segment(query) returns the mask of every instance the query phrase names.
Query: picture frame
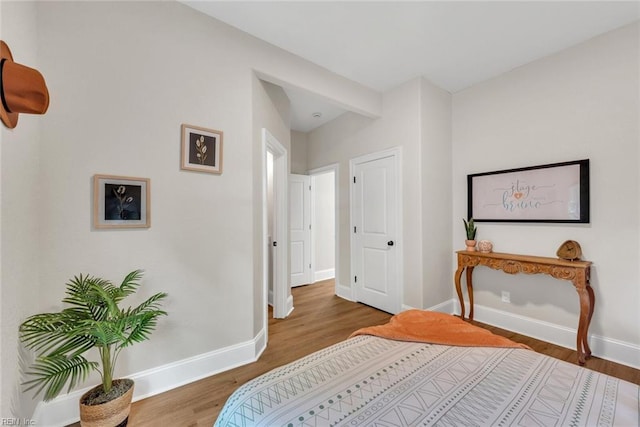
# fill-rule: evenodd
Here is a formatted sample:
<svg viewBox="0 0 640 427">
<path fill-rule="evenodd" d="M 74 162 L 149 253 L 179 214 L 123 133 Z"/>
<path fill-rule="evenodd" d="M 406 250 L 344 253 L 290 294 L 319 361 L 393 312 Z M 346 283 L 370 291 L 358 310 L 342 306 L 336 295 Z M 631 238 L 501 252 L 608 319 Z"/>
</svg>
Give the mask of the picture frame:
<svg viewBox="0 0 640 427">
<path fill-rule="evenodd" d="M 477 222 L 529 222 L 552 223 L 590 223 L 589 176 L 589 159 L 580 160 L 474 174 L 467 175 L 468 209 L 468 218 L 472 218 Z"/>
<path fill-rule="evenodd" d="M 150 228 L 150 179 L 121 176 L 95 174 L 93 178 L 93 224 L 96 229 L 131 228 Z"/>
<path fill-rule="evenodd" d="M 222 174 L 223 136 L 223 132 L 216 130 L 185 124 L 181 124 L 181 169 L 185 170 L 209 173 L 214 174 Z"/>
</svg>

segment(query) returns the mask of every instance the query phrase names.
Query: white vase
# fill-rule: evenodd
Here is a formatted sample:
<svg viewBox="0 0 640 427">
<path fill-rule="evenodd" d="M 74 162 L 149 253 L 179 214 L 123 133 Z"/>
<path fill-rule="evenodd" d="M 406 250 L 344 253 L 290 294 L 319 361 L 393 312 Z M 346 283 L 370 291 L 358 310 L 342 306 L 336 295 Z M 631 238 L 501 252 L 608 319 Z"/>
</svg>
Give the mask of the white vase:
<svg viewBox="0 0 640 427">
<path fill-rule="evenodd" d="M 493 246 L 492 242 L 488 240 L 483 240 L 479 241 L 477 246 L 479 251 L 483 253 L 488 253 L 492 252 Z"/>
</svg>

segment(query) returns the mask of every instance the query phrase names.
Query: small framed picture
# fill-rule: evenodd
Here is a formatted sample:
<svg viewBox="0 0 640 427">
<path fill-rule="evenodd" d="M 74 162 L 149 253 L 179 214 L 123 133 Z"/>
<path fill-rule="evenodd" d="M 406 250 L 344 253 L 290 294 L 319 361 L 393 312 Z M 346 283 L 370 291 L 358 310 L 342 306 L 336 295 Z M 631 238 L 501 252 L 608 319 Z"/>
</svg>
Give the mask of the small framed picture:
<svg viewBox="0 0 640 427">
<path fill-rule="evenodd" d="M 211 129 L 182 124 L 181 129 L 182 133 L 181 154 L 181 169 L 218 174 L 222 174 L 222 154 L 223 132 Z"/>
<path fill-rule="evenodd" d="M 150 180 L 146 178 L 140 178 L 106 175 L 94 175 L 94 228 L 150 228 Z"/>
</svg>

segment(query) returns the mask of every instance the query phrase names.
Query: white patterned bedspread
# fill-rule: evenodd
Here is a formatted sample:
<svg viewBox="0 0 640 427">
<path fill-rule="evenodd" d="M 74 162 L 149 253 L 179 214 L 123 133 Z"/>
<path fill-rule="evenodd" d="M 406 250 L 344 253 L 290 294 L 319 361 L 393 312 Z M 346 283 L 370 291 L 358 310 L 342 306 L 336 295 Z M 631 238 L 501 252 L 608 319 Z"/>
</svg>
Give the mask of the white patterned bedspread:
<svg viewBox="0 0 640 427">
<path fill-rule="evenodd" d="M 396 341 L 370 336 L 359 336 L 334 345 L 267 373 L 243 385 L 230 396 L 215 425 L 220 426 L 375 426 L 385 427 L 430 425 L 455 426 L 639 426 L 639 386 L 525 349 L 474 347 L 460 347 Z"/>
</svg>

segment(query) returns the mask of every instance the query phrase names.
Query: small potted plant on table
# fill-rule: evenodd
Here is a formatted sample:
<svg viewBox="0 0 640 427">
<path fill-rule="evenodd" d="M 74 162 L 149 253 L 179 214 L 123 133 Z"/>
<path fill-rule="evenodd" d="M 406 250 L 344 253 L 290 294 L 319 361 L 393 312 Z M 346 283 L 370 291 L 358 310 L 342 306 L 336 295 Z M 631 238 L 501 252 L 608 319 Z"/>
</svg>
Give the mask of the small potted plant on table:
<svg viewBox="0 0 640 427">
<path fill-rule="evenodd" d="M 114 370 L 118 355 L 125 348 L 135 343 L 147 340 L 156 326 L 157 318 L 168 313 L 160 309 L 160 302 L 167 297 L 167 293 L 157 293 L 135 308 L 120 309 L 118 305 L 124 298 L 136 292 L 140 285 L 141 269 L 127 274 L 120 286 L 115 286 L 107 280 L 90 276 L 76 276 L 67 283 L 66 297 L 62 301 L 70 306 L 57 313 L 41 313 L 28 318 L 20 325 L 20 338 L 26 347 L 36 352 L 37 357 L 28 375 L 35 377 L 26 382 L 27 390 L 37 388 L 36 394 L 44 389 L 44 400 L 48 401 L 56 397 L 69 382 L 67 392 L 85 379 L 92 370 L 98 371 L 102 378 L 102 383 L 84 394 L 80 400 L 80 411 L 81 425 L 88 427 L 103 427 L 126 426 L 133 392 L 133 381 L 129 379 L 113 379 Z M 92 348 L 97 348 L 101 362 L 87 360 L 83 355 Z"/>
<path fill-rule="evenodd" d="M 465 242 L 467 251 L 475 251 L 476 242 L 475 237 L 476 237 L 477 227 L 475 226 L 473 218 L 470 218 L 468 222 L 463 218 L 465 228 L 466 236 L 466 240 Z"/>
</svg>

